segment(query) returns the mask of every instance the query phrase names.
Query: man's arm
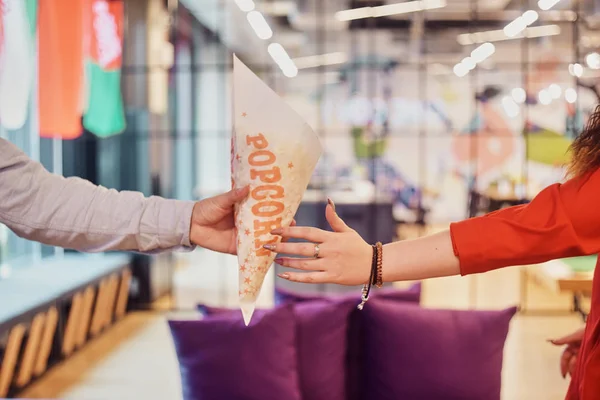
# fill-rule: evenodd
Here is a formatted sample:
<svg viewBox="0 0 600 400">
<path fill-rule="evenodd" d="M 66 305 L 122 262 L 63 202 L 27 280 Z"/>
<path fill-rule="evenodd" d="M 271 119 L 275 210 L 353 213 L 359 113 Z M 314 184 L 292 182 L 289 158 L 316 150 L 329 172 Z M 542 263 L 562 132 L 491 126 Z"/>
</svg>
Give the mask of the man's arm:
<svg viewBox="0 0 600 400">
<path fill-rule="evenodd" d="M 89 252 L 116 250 L 152 253 L 156 252 L 192 248 L 189 236 L 194 202 L 169 200 L 158 197 L 145 198 L 140 192 L 119 192 L 100 187 L 79 178 L 66 178 L 49 173 L 42 165 L 30 159 L 16 147 L 4 139 L 0 139 L 0 221 L 21 237 L 46 244 Z"/>
</svg>

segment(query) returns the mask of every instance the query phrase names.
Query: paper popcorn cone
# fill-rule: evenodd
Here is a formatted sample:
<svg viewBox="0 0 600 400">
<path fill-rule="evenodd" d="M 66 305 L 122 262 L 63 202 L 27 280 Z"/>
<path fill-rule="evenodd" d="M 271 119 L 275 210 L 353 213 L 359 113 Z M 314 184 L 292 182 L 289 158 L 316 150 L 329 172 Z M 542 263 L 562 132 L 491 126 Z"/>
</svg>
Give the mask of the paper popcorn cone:
<svg viewBox="0 0 600 400">
<path fill-rule="evenodd" d="M 281 238 L 269 234 L 273 229 L 290 225 L 304 194 L 314 169 L 322 152 L 322 147 L 318 137 L 302 118 L 297 114 L 274 92 L 246 67 L 238 58 L 234 56 L 233 87 L 234 130 L 231 149 L 232 183 L 234 188 L 250 187 L 250 194 L 246 200 L 236 206 L 235 221 L 238 232 L 239 294 L 240 306 L 246 325 L 250 322 L 264 279 L 276 255 L 262 247 L 268 243 L 277 243 Z"/>
</svg>

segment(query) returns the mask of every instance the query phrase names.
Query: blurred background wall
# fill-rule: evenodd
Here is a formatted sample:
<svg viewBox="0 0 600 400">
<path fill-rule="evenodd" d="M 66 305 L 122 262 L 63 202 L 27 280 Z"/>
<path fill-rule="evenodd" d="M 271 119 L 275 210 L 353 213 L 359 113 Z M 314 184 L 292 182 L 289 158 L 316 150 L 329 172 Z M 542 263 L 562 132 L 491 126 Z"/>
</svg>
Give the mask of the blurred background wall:
<svg viewBox="0 0 600 400">
<path fill-rule="evenodd" d="M 591 1 L 562 1 L 545 4 L 522 0 L 498 0 L 431 1 L 420 12 L 385 1 L 320 1 L 130 0 L 118 3 L 122 6 L 122 60 L 113 72 L 121 74 L 111 95 L 97 90 L 88 68 L 92 54 L 80 57 L 82 86 L 96 115 L 117 124 L 112 131 L 86 122 L 91 112 L 80 111 L 77 117 L 84 122 L 78 132 L 45 131 L 43 120 L 48 100 L 37 95 L 54 86 L 59 100 L 62 90 L 54 71 L 45 64 L 44 54 L 59 48 L 50 40 L 37 40 L 40 30 L 53 29 L 67 13 L 46 16 L 51 0 L 26 3 L 37 12 L 28 44 L 34 56 L 25 122 L 17 129 L 4 123 L 1 133 L 55 173 L 81 176 L 104 186 L 184 199 L 200 199 L 229 189 L 228 151 L 231 128 L 231 56 L 237 54 L 304 117 L 323 139 L 326 150 L 306 196 L 308 204 L 321 202 L 327 195 L 347 204 L 386 204 L 385 216 L 399 226 L 443 224 L 485 211 L 490 192 L 510 202 L 528 201 L 544 186 L 562 179 L 568 145 L 583 127 L 598 98 L 598 67 L 597 5 Z M 25 260 L 60 254 L 62 250 L 45 247 L 19 239 L 2 226 L 0 237 L 3 271 Z M 269 45 L 280 44 L 293 63 L 292 71 L 279 68 L 283 60 L 270 56 Z M 95 23 L 86 20 L 75 43 L 85 45 Z M 320 224 L 315 210 L 308 212 L 307 223 Z M 257 26 L 248 22 L 256 15 L 265 17 Z M 383 16 L 367 18 L 369 10 L 378 10 Z M 373 237 L 389 237 L 370 226 Z M 15 36 L 7 32 L 7 50 Z M 394 229 L 394 237 L 402 237 L 401 230 Z"/>
</svg>

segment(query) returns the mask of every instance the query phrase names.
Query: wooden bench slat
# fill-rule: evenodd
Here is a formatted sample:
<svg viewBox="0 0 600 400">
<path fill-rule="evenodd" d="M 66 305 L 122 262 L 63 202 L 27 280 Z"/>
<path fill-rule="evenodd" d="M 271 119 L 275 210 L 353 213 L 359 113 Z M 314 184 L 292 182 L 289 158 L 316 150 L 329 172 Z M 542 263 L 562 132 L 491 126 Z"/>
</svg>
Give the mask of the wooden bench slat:
<svg viewBox="0 0 600 400">
<path fill-rule="evenodd" d="M 81 312 L 83 300 L 83 296 L 81 292 L 79 292 L 74 295 L 71 305 L 71 307 L 64 334 L 62 346 L 62 352 L 64 356 L 70 356 L 74 350 L 75 346 L 75 339 L 77 327 Z"/>
<path fill-rule="evenodd" d="M 33 372 L 36 377 L 41 375 L 46 371 L 50 354 L 51 352 L 58 320 L 58 311 L 56 307 L 51 307 L 47 312 L 43 335 L 41 341 L 39 350 Z"/>
<path fill-rule="evenodd" d="M 93 305 L 96 292 L 94 286 L 90 286 L 85 289 L 83 297 L 83 306 L 75 341 L 77 348 L 80 348 L 86 341 L 89 331 Z"/>
<path fill-rule="evenodd" d="M 132 271 L 128 268 L 123 271 L 119 288 L 119 292 L 116 305 L 115 312 L 115 318 L 119 319 L 123 318 L 126 312 L 129 298 L 129 290 L 132 276 L 131 272 Z"/>
<path fill-rule="evenodd" d="M 108 279 L 103 279 L 100 283 L 97 296 L 91 323 L 90 330 L 90 334 L 93 336 L 97 335 L 102 329 L 102 321 L 104 313 L 107 296 L 108 286 Z"/>
<path fill-rule="evenodd" d="M 31 380 L 33 374 L 33 370 L 40 347 L 40 344 L 44 329 L 45 313 L 38 313 L 34 318 L 30 327 L 29 333 L 25 347 L 24 353 L 22 357 L 18 374 L 15 381 L 15 385 L 18 387 L 22 387 L 28 384 Z"/>
<path fill-rule="evenodd" d="M 117 274 L 114 274 L 109 277 L 109 282 L 107 292 L 107 297 L 105 311 L 104 309 L 102 328 L 105 328 L 112 324 L 114 317 L 114 310 L 118 291 L 119 277 Z"/>
<path fill-rule="evenodd" d="M 0 397 L 4 398 L 7 396 L 11 385 L 21 348 L 22 341 L 25 334 L 26 329 L 23 324 L 18 324 L 11 329 L 9 335 L 2 362 L 0 366 Z"/>
</svg>

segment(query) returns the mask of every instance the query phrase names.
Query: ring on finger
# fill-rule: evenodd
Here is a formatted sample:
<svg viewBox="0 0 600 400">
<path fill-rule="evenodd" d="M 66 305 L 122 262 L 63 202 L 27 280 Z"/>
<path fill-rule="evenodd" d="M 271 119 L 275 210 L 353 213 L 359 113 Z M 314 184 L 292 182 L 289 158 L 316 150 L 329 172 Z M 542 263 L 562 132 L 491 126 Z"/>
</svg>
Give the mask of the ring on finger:
<svg viewBox="0 0 600 400">
<path fill-rule="evenodd" d="M 315 243 L 314 248 L 313 258 L 317 259 L 319 258 L 320 250 L 320 245 Z"/>
</svg>

